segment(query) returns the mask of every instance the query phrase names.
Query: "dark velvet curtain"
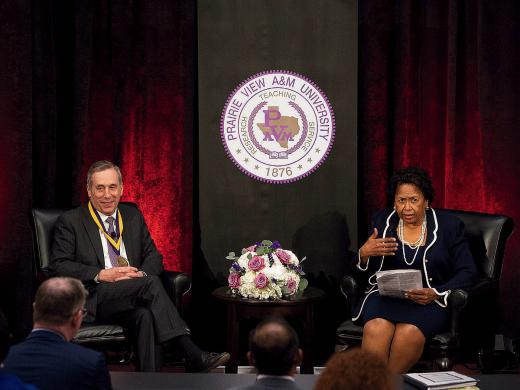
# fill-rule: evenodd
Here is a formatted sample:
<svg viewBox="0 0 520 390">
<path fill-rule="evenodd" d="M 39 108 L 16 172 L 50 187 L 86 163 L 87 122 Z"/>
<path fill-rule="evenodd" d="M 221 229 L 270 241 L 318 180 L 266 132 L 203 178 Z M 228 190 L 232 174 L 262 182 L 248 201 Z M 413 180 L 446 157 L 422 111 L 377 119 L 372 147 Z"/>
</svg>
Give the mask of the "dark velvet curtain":
<svg viewBox="0 0 520 390">
<path fill-rule="evenodd" d="M 158 247 L 165 257 L 166 268 L 191 271 L 192 154 L 194 71 L 194 7 L 181 1 L 48 1 L 33 1 L 32 13 L 33 27 L 33 155 L 35 163 L 33 181 L 33 205 L 70 207 L 86 200 L 85 182 L 88 166 L 98 159 L 109 159 L 121 166 L 125 186 L 123 200 L 136 201 L 143 212 Z"/>
<path fill-rule="evenodd" d="M 0 127 L 0 161 L 2 170 L 0 240 L 1 296 L 12 326 L 17 324 L 22 335 L 30 327 L 31 279 L 31 236 L 27 214 L 31 207 L 72 207 L 86 201 L 86 172 L 92 162 L 102 159 L 112 160 L 122 168 L 125 186 L 123 200 L 137 202 L 144 214 L 155 242 L 163 254 L 165 268 L 191 272 L 192 232 L 193 123 L 195 72 L 195 5 L 191 2 L 167 0 L 146 1 L 106 0 L 9 0 L 0 2 Z M 12 299 L 16 289 L 18 302 Z"/>
<path fill-rule="evenodd" d="M 25 269 L 25 275 L 30 276 L 31 237 L 27 219 L 31 201 L 31 174 L 33 164 L 31 158 L 31 68 L 30 64 L 31 48 L 31 17 L 29 1 L 8 1 L 0 1 L 0 310 L 5 312 L 11 326 L 14 327 L 17 308 L 22 307 L 28 311 L 30 321 L 30 303 L 20 294 L 15 295 L 15 291 L 30 291 L 31 286 L 29 278 L 19 278 Z"/>
<path fill-rule="evenodd" d="M 520 115 L 517 104 L 520 97 L 520 4 L 517 0 L 491 1 L 393 1 L 365 0 L 359 2 L 359 173 L 361 214 L 358 220 L 366 222 L 375 210 L 387 204 L 387 186 L 390 175 L 397 168 L 408 165 L 418 165 L 432 173 L 436 193 L 433 206 L 505 214 L 520 224 L 520 167 L 518 155 Z M 515 232 L 508 243 L 501 285 L 502 332 L 511 337 L 519 337 L 520 323 L 519 268 L 520 236 Z"/>
</svg>

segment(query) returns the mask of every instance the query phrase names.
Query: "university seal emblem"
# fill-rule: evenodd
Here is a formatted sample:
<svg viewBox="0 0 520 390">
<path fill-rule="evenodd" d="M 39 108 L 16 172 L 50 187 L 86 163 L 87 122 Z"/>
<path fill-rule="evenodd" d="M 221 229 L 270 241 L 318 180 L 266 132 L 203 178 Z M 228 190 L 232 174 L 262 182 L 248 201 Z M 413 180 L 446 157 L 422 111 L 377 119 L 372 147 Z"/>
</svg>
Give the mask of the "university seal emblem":
<svg viewBox="0 0 520 390">
<path fill-rule="evenodd" d="M 289 71 L 270 71 L 257 74 L 247 79 L 238 86 L 228 98 L 221 116 L 221 137 L 227 153 L 238 168 L 246 174 L 260 181 L 279 184 L 293 182 L 307 176 L 316 170 L 327 157 L 333 144 L 335 132 L 334 114 L 327 98 L 317 85 L 303 76 Z"/>
</svg>

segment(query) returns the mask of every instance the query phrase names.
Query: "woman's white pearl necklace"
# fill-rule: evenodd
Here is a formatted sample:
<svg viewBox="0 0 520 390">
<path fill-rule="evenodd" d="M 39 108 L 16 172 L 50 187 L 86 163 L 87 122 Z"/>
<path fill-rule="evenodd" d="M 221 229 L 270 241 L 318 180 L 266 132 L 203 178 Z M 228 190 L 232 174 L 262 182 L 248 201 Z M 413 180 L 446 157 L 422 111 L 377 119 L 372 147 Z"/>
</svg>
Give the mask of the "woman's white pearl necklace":
<svg viewBox="0 0 520 390">
<path fill-rule="evenodd" d="M 404 239 L 404 222 L 400 217 L 397 230 L 398 236 L 402 243 L 402 247 L 403 257 L 406 264 L 409 265 L 413 264 L 417 255 L 419 248 L 424 240 L 426 233 L 426 215 L 425 215 L 422 222 L 421 227 L 421 233 L 419 237 L 416 241 L 410 243 Z M 415 253 L 413 258 L 410 263 L 406 258 L 404 246 L 407 245 L 410 249 L 414 250 L 415 248 Z"/>
</svg>

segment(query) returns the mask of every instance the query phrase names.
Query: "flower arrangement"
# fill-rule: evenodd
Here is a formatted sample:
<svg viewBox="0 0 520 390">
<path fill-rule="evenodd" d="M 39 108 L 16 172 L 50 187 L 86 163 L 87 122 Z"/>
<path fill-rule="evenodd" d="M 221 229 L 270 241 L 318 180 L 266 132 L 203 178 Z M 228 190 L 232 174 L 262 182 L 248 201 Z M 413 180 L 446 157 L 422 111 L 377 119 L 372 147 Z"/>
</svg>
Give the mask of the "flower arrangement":
<svg viewBox="0 0 520 390">
<path fill-rule="evenodd" d="M 278 241 L 265 240 L 243 249 L 240 257 L 235 256 L 235 252 L 230 252 L 226 258 L 233 261 L 229 270 L 228 283 L 230 289 L 233 294 L 238 294 L 243 297 L 265 300 L 301 295 L 308 284 L 307 280 L 303 277 L 304 273 L 300 262 L 293 252 L 282 249 Z"/>
</svg>

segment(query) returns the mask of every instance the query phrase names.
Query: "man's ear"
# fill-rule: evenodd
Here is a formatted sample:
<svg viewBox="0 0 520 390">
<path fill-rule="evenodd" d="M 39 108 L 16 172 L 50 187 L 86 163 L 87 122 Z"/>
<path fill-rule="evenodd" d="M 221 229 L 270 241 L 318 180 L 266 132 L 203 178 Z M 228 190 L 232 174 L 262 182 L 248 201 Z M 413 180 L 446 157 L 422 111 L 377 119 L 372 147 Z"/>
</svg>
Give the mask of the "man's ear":
<svg viewBox="0 0 520 390">
<path fill-rule="evenodd" d="M 72 316 L 71 321 L 73 328 L 78 329 L 80 328 L 83 318 L 83 315 L 81 310 L 79 310 Z"/>
<path fill-rule="evenodd" d="M 302 349 L 298 348 L 298 350 L 295 359 L 295 366 L 301 366 L 303 359 L 303 353 Z"/>
<path fill-rule="evenodd" d="M 254 358 L 252 353 L 250 352 L 252 351 L 248 351 L 247 353 L 247 357 L 249 364 L 249 365 L 254 366 L 255 364 Z"/>
</svg>

